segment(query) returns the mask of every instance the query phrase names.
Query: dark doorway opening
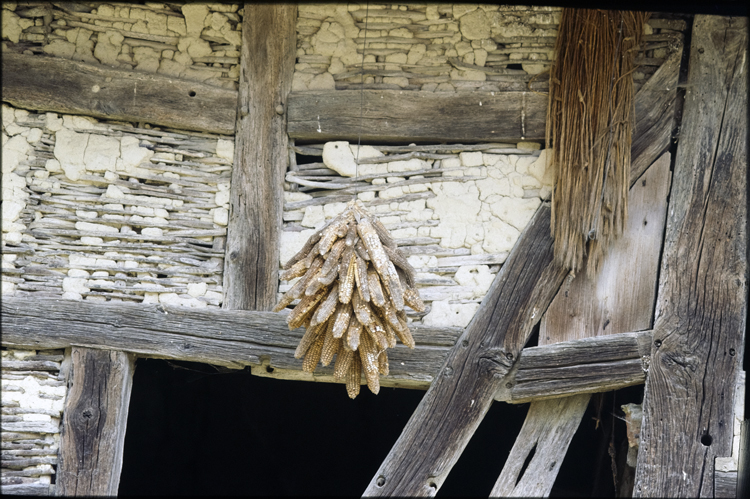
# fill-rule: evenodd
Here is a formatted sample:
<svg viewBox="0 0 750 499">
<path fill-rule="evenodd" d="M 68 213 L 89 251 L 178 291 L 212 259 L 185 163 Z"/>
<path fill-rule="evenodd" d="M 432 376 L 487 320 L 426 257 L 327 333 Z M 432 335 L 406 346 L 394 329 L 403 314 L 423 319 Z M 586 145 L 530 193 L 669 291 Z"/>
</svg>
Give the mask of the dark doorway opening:
<svg viewBox="0 0 750 499">
<path fill-rule="evenodd" d="M 343 385 L 270 379 L 252 376 L 249 370 L 228 372 L 205 364 L 148 359 L 140 359 L 137 364 L 130 404 L 120 489 L 120 495 L 335 495 L 360 496 L 397 439 L 424 394 L 421 390 L 383 388 L 376 397 L 364 387 L 357 399 L 349 400 Z M 524 421 L 528 405 L 494 403 L 438 494 L 442 496 L 487 496 L 500 472 Z M 597 461 L 592 440 L 607 438 L 592 429 L 586 428 L 573 441 L 560 473 L 555 489 L 583 496 L 590 495 Z M 581 427 L 591 426 L 591 415 L 587 414 Z M 581 453 L 588 456 L 582 464 Z M 572 469 L 582 465 L 588 470 Z"/>
</svg>

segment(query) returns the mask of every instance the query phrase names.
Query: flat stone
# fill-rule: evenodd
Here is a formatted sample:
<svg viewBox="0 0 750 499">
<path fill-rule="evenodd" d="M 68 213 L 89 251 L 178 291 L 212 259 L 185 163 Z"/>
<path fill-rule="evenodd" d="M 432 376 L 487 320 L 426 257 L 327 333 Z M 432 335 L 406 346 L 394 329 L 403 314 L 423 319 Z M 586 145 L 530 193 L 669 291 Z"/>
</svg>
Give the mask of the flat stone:
<svg viewBox="0 0 750 499">
<path fill-rule="evenodd" d="M 422 321 L 424 325 L 438 327 L 466 327 L 472 319 L 476 311 L 479 307 L 479 303 L 458 304 L 454 303 L 450 303 L 446 300 L 442 301 L 432 301 L 430 313 L 425 316 Z"/>
<path fill-rule="evenodd" d="M 64 128 L 56 133 L 56 137 L 54 151 L 54 156 L 59 162 L 61 168 L 70 181 L 78 181 L 85 170 L 84 156 L 90 135 L 86 133 L 75 132 L 66 128 Z"/>
<path fill-rule="evenodd" d="M 322 158 L 325 165 L 343 176 L 351 177 L 356 174 L 356 167 L 355 160 L 348 142 L 344 141 L 339 141 L 335 142 L 327 142 L 324 146 Z"/>
</svg>

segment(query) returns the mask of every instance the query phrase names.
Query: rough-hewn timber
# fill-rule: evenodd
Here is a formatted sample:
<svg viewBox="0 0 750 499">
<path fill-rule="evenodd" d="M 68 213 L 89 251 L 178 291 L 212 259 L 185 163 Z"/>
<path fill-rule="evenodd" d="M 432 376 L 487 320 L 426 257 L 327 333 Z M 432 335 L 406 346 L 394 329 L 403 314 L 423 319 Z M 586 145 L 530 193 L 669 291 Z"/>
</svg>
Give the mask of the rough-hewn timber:
<svg viewBox="0 0 750 499">
<path fill-rule="evenodd" d="M 729 456 L 731 451 L 734 390 L 740 363 L 747 308 L 747 19 L 700 15 L 694 20 L 682 129 L 676 157 L 659 286 L 651 364 L 645 391 L 641 437 L 634 492 L 635 496 L 670 497 L 712 497 L 714 493 L 714 459 L 718 456 Z"/>
<path fill-rule="evenodd" d="M 16 107 L 27 109 L 90 116 L 104 119 L 134 122 L 143 122 L 186 130 L 194 130 L 234 135 L 237 95 L 236 91 L 156 74 L 118 69 L 75 61 L 38 55 L 30 56 L 4 51 L 2 59 L 2 100 Z"/>
<path fill-rule="evenodd" d="M 402 92 L 391 90 L 341 90 L 291 93 L 289 100 L 288 134 L 295 139 L 320 141 L 333 140 L 356 140 L 359 134 L 364 141 L 390 142 L 399 141 L 492 142 L 513 141 L 521 139 L 540 141 L 544 139 L 547 102 L 546 94 L 534 92 L 478 92 L 454 93 Z M 363 107 L 362 118 L 360 122 L 360 101 Z"/>
<path fill-rule="evenodd" d="M 69 380 L 69 391 L 63 416 L 60 448 L 55 489 L 56 496 L 73 496 L 116 495 L 119 484 L 130 395 L 134 370 L 134 356 L 122 352 L 73 347 L 70 352 L 72 359 Z"/>
<path fill-rule="evenodd" d="M 275 303 L 278 284 L 279 244 L 283 206 L 283 181 L 288 162 L 285 108 L 294 70 L 297 10 L 296 4 L 245 3 L 242 32 L 243 39 L 234 162 L 230 194 L 230 215 L 227 234 L 224 273 L 224 309 L 271 310 Z"/>
<path fill-rule="evenodd" d="M 531 332 L 562 282 L 566 272 L 552 262 L 552 241 L 549 224 L 550 208 L 545 204 L 540 207 L 522 234 L 496 278 L 472 321 L 461 336 L 400 436 L 365 491 L 366 496 L 434 496 L 442 484 L 489 408 L 500 385 L 506 383 L 506 377 Z"/>
<path fill-rule="evenodd" d="M 2 302 L 2 346 L 21 348 L 67 348 L 74 346 L 125 351 L 141 357 L 162 358 L 206 363 L 234 368 L 252 367 L 253 374 L 266 377 L 325 382 L 334 382 L 332 367 L 320 368 L 314 374 L 301 372 L 302 361 L 294 358 L 294 351 L 304 332 L 302 328 L 289 332 L 283 315 L 269 312 L 196 309 L 123 303 L 93 303 L 46 299 L 34 300 L 7 297 Z M 650 333 L 644 332 L 610 338 L 596 338 L 564 343 L 564 353 L 557 344 L 527 349 L 514 376 L 542 378 L 542 382 L 523 387 L 519 393 L 498 392 L 498 400 L 517 402 L 530 398 L 545 398 L 569 394 L 584 378 L 592 392 L 628 386 L 636 372 L 633 368 L 617 367 L 628 365 L 641 358 L 642 343 L 650 343 Z M 382 385 L 426 390 L 461 333 L 459 328 L 411 327 L 418 346 L 413 350 L 398 346 L 393 350 L 390 374 L 382 379 Z M 622 377 L 602 372 L 601 365 L 612 367 L 613 372 L 624 372 Z M 575 371 L 576 375 L 563 375 Z"/>
</svg>

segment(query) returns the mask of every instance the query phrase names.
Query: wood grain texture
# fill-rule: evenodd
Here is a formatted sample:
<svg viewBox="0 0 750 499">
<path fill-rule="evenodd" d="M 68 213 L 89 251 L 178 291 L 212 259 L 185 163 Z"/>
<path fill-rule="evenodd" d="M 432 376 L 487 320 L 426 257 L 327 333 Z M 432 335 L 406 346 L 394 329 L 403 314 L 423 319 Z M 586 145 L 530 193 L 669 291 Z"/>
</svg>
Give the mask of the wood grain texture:
<svg viewBox="0 0 750 499">
<path fill-rule="evenodd" d="M 504 467 L 490 494 L 490 497 L 548 497 L 551 488 L 550 477 L 553 484 L 571 440 L 571 435 L 575 433 L 588 405 L 590 394 L 579 394 L 573 396 L 549 400 L 537 401 L 532 404 L 535 410 L 530 409 L 515 445 L 511 451 Z M 521 474 L 524 463 L 531 454 L 531 458 L 522 476 Z M 564 415 L 564 417 L 550 417 L 550 415 Z"/>
<path fill-rule="evenodd" d="M 644 397 L 642 429 L 634 492 L 634 496 L 680 497 L 710 497 L 714 495 L 714 458 L 731 454 L 734 389 L 740 367 L 747 310 L 747 19 L 698 15 L 694 22 L 681 135 L 676 156 L 658 293 L 651 364 Z"/>
<path fill-rule="evenodd" d="M 270 312 L 197 309 L 124 303 L 92 303 L 63 300 L 4 297 L 2 301 L 2 345 L 10 347 L 55 349 L 75 346 L 128 351 L 141 357 L 162 358 L 199 362 L 241 369 L 252 365 L 252 372 L 263 376 L 333 382 L 333 366 L 319 367 L 315 374 L 301 372 L 302 360 L 294 358 L 294 351 L 304 332 L 303 327 L 289 332 L 285 315 Z M 383 385 L 426 389 L 461 332 L 459 328 L 412 327 L 411 331 L 417 343 L 415 351 L 399 345 L 390 352 L 390 374 L 382 378 Z"/>
<path fill-rule="evenodd" d="M 550 208 L 545 203 L 537 211 L 499 272 L 474 318 L 461 336 L 397 441 L 364 492 L 365 496 L 434 496 L 440 487 L 486 413 L 498 388 L 502 384 L 536 323 L 561 284 L 566 272 L 552 261 L 552 239 L 549 232 Z"/>
<path fill-rule="evenodd" d="M 437 93 L 390 90 L 299 91 L 289 95 L 288 134 L 295 139 L 320 141 L 335 140 L 356 140 L 361 131 L 363 141 L 392 142 L 425 141 L 466 142 L 496 142 L 521 140 L 519 139 L 544 141 L 547 103 L 546 94 L 531 92 L 495 92 Z M 360 101 L 364 110 L 360 121 Z"/>
<path fill-rule="evenodd" d="M 160 75 L 136 71 L 129 71 L 64 59 L 39 55 L 30 56 L 4 51 L 2 59 L 2 100 L 16 107 L 34 110 L 83 115 L 104 119 L 147 123 L 187 130 L 195 130 L 223 134 L 234 134 L 237 96 L 236 91 Z"/>
<path fill-rule="evenodd" d="M 636 125 L 632 135 L 630 184 L 632 185 L 654 161 L 668 151 L 671 145 L 673 133 L 676 125 L 675 118 L 677 91 L 683 49 L 682 42 L 672 47 L 672 51 L 666 60 L 637 93 L 634 100 L 635 109 Z"/>
<path fill-rule="evenodd" d="M 123 352 L 74 347 L 70 350 L 72 359 L 67 398 L 63 415 L 55 494 L 59 496 L 69 496 L 116 495 L 118 491 L 129 402 L 135 365 L 133 356 Z"/>
<path fill-rule="evenodd" d="M 235 145 L 235 154 L 230 193 L 230 215 L 227 232 L 224 272 L 224 309 L 271 310 L 275 304 L 278 285 L 279 245 L 283 206 L 283 179 L 289 160 L 287 147 L 286 114 L 283 110 L 291 87 L 296 54 L 296 32 L 297 4 L 265 4 L 245 3 L 242 30 L 243 39 Z"/>
<path fill-rule="evenodd" d="M 590 277 L 585 268 L 574 278 L 566 282 L 552 301 L 540 324 L 539 344 L 549 347 L 557 342 L 608 335 L 621 336 L 627 332 L 649 329 L 653 314 L 658 264 L 665 218 L 670 175 L 670 158 L 667 152 L 630 188 L 628 220 L 623 234 L 605 256 L 598 274 Z M 631 357 L 615 361 L 556 367 L 554 377 L 549 366 L 533 364 L 534 356 L 530 356 L 533 367 L 522 368 L 526 352 L 522 353 L 510 398 L 517 402 L 532 400 L 525 424 L 490 495 L 531 496 L 547 496 L 551 491 L 569 444 L 579 425 L 590 396 L 579 394 L 599 392 L 644 383 L 648 366 L 643 338 L 640 343 L 632 337 L 631 342 Z M 537 399 L 546 393 L 558 395 L 567 393 L 572 395 L 568 404 L 559 403 L 552 411 L 549 403 Z M 529 464 L 523 476 L 518 475 L 529 457 Z M 554 431 L 539 430 L 553 427 Z"/>
<path fill-rule="evenodd" d="M 670 184 L 670 154 L 665 152 L 630 189 L 628 219 L 622 236 L 610 249 L 599 273 L 591 279 L 584 270 L 571 281 L 566 281 L 545 315 L 540 325 L 540 345 L 556 341 L 650 329 L 653 316 L 659 259 L 666 216 L 667 200 Z"/>
</svg>

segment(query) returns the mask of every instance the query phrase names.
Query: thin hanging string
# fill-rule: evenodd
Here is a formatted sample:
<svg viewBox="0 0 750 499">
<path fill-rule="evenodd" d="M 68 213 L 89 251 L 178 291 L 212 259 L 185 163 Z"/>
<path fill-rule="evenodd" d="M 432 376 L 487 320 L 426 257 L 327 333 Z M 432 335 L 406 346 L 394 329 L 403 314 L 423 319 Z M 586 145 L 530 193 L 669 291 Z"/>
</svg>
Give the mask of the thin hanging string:
<svg viewBox="0 0 750 499">
<path fill-rule="evenodd" d="M 364 69 L 366 46 L 367 31 L 369 12 L 369 0 L 368 0 L 366 4 L 365 22 L 364 31 L 363 48 L 361 68 L 361 81 L 360 104 L 360 122 L 357 146 L 357 153 L 355 161 L 355 180 L 358 179 L 359 158 L 361 146 L 361 137 L 363 129 L 363 113 L 364 91 L 364 76 L 365 74 Z M 356 200 L 357 196 L 357 182 L 355 182 L 355 186 L 353 194 L 353 200 Z"/>
</svg>

